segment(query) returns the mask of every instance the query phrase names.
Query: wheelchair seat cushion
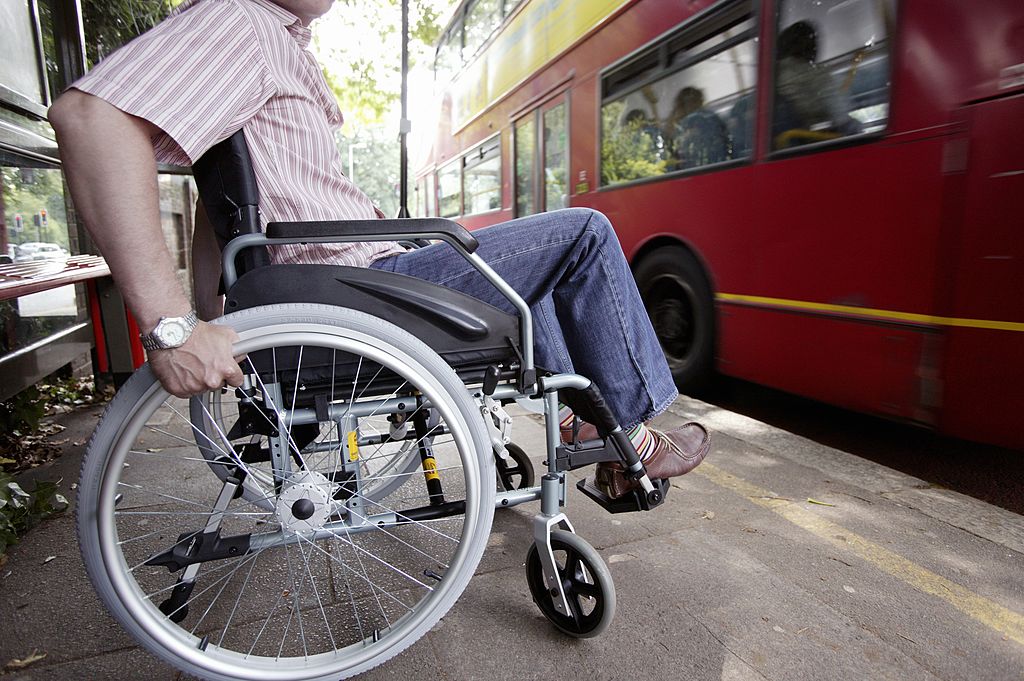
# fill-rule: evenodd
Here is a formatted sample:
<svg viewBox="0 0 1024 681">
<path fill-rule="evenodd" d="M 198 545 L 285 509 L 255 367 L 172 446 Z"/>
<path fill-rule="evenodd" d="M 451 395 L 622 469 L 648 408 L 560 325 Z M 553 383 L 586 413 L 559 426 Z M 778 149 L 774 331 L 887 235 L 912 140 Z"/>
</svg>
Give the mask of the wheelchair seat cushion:
<svg viewBox="0 0 1024 681">
<path fill-rule="evenodd" d="M 227 293 L 225 312 L 230 312 L 262 305 L 281 303 L 320 303 L 356 309 L 387 320 L 408 331 L 431 347 L 450 365 L 461 373 L 475 373 L 495 364 L 506 363 L 518 357 L 519 319 L 489 304 L 450 288 L 405 275 L 367 268 L 327 265 L 302 265 L 279 264 L 257 268 L 243 275 Z M 303 367 L 311 367 L 312 357 L 303 361 Z"/>
</svg>

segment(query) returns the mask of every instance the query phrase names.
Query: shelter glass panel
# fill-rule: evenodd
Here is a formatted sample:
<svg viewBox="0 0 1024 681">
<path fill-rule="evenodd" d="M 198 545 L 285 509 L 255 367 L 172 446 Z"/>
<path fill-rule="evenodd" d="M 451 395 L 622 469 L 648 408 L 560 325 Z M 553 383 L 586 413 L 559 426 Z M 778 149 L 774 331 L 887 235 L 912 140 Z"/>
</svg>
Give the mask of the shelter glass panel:
<svg viewBox="0 0 1024 681">
<path fill-rule="evenodd" d="M 20 264 L 33 271 L 62 270 L 70 256 L 67 217 L 61 174 L 58 169 L 12 154 L 0 153 L 0 236 L 0 262 Z M 0 302 L 0 355 L 5 355 L 33 344 L 73 325 L 78 317 L 75 284 Z"/>
</svg>

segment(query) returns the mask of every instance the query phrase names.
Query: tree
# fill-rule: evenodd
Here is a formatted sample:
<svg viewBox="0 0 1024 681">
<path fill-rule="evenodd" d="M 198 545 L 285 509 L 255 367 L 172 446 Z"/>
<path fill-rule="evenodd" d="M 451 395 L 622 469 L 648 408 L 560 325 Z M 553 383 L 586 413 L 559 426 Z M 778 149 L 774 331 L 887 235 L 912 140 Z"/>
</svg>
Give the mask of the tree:
<svg viewBox="0 0 1024 681">
<path fill-rule="evenodd" d="M 355 182 L 387 216 L 398 214 L 399 150 L 398 139 L 401 66 L 401 0 L 344 0 L 317 23 L 313 46 L 324 69 L 325 77 L 346 117 L 346 123 L 337 138 L 342 157 L 348 160 L 351 147 Z M 450 9 L 453 3 L 448 0 L 409 0 L 409 32 L 410 72 L 419 64 L 423 73 L 433 62 L 435 44 L 443 28 L 439 21 Z"/>
<path fill-rule="evenodd" d="M 86 51 L 88 66 L 93 66 L 108 54 L 154 26 L 169 14 L 174 7 L 180 4 L 184 0 L 82 0 L 83 28 L 86 40 Z"/>
</svg>

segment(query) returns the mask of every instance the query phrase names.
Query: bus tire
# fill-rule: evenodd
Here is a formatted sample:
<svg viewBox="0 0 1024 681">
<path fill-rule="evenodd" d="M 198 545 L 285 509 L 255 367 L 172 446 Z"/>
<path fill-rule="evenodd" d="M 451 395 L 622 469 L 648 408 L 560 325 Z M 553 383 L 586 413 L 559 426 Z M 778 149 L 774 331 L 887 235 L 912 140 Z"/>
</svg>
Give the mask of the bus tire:
<svg viewBox="0 0 1024 681">
<path fill-rule="evenodd" d="M 715 333 L 714 303 L 710 283 L 702 265 L 690 251 L 680 246 L 667 246 L 654 251 L 643 258 L 635 270 L 635 277 L 639 291 L 664 352 L 677 387 L 683 392 L 693 393 L 707 386 L 713 372 Z"/>
</svg>

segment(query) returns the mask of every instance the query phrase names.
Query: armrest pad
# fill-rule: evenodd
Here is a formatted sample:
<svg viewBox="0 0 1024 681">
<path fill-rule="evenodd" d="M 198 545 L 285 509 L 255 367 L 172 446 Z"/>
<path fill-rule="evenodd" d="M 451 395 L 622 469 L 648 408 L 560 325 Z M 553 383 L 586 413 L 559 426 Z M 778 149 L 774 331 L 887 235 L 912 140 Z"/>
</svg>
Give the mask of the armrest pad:
<svg viewBox="0 0 1024 681">
<path fill-rule="evenodd" d="M 296 239 L 302 238 L 317 239 L 335 238 L 340 241 L 403 239 L 442 239 L 460 247 L 469 253 L 473 253 L 479 245 L 477 239 L 467 230 L 456 222 L 441 218 L 405 218 L 400 219 L 351 220 L 343 221 L 273 222 L 268 224 L 266 233 L 269 238 L 279 238 Z"/>
</svg>

